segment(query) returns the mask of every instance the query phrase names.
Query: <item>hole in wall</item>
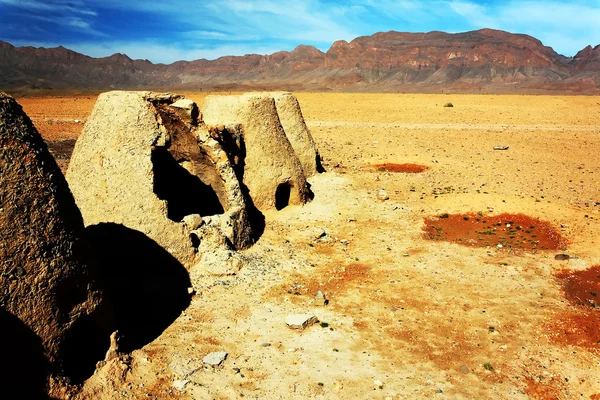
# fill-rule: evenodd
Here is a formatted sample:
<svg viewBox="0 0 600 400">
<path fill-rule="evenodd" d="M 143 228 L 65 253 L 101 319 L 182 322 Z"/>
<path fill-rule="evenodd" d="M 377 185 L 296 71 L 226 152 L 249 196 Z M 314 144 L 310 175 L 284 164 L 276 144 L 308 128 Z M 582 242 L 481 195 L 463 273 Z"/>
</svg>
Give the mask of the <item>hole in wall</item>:
<svg viewBox="0 0 600 400">
<path fill-rule="evenodd" d="M 152 159 L 154 175 L 154 191 L 158 198 L 167 202 L 167 218 L 179 223 L 186 215 L 197 214 L 204 216 L 220 214 L 224 214 L 224 208 L 218 196 L 213 187 L 202 182 L 199 177 L 193 174 L 181 164 L 177 162 L 165 147 L 157 147 L 152 152 Z"/>
<path fill-rule="evenodd" d="M 191 233 L 189 236 L 191 243 L 192 247 L 197 251 L 198 247 L 199 247 L 201 242 L 199 238 L 195 233 Z"/>
<path fill-rule="evenodd" d="M 276 190 L 275 195 L 275 207 L 278 211 L 288 206 L 289 204 L 291 194 L 292 184 L 288 182 L 284 182 L 286 183 L 279 184 Z"/>
</svg>

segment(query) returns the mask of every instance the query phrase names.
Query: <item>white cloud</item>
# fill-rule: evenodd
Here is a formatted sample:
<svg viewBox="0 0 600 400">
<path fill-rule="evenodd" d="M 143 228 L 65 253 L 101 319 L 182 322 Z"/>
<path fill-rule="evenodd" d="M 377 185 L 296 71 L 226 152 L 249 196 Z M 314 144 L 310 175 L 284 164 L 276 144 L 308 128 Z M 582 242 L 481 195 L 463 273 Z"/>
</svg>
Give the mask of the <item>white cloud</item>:
<svg viewBox="0 0 600 400">
<path fill-rule="evenodd" d="M 458 14 L 470 21 L 473 26 L 480 28 L 498 28 L 498 21 L 494 17 L 487 15 L 488 11 L 485 7 L 475 3 L 463 1 L 453 1 L 449 3 L 451 9 Z"/>
<path fill-rule="evenodd" d="M 434 30 L 460 32 L 487 27 L 532 35 L 561 53 L 571 55 L 586 45 L 600 43 L 600 0 L 561 2 L 554 0 L 507 0 L 502 2 L 475 0 L 348 0 L 344 2 L 332 2 L 328 0 L 201 0 L 104 0 L 98 3 L 87 0 L 0 0 L 0 5 L 12 5 L 40 18 L 51 17 L 58 31 L 62 25 L 96 37 L 94 45 L 81 43 L 74 39 L 62 45 L 95 55 L 109 55 L 109 51 L 126 53 L 135 58 L 147 58 L 153 61 L 171 62 L 180 59 L 213 58 L 228 54 L 269 53 L 286 48 L 290 50 L 299 44 L 311 44 L 325 51 L 336 40 L 351 40 L 359 36 L 387 30 L 419 32 Z M 144 26 L 135 26 L 136 37 L 131 42 L 125 37 L 110 41 L 100 29 L 109 29 L 111 21 L 105 20 L 100 8 L 117 9 L 135 16 L 137 12 L 152 13 L 153 17 L 164 21 L 165 31 L 162 38 L 154 32 L 147 31 L 144 39 Z M 52 12 L 60 16 L 47 15 Z"/>
<path fill-rule="evenodd" d="M 64 0 L 52 0 L 48 1 L 30 0 L 0 0 L 0 4 L 3 4 L 33 11 L 45 11 L 64 12 L 68 12 L 92 16 L 96 16 L 97 13 L 86 6 L 84 2 L 75 0 L 74 1 Z"/>
<path fill-rule="evenodd" d="M 573 55 L 588 44 L 594 45 L 600 43 L 600 2 L 586 2 L 564 2 L 536 0 L 530 1 L 513 1 L 485 5 L 481 5 L 473 1 L 450 1 L 449 5 L 456 13 L 465 18 L 472 27 L 488 27 L 505 30 L 515 33 L 524 33 L 535 37 L 540 40 L 546 45 L 553 47 L 557 52 L 569 55 Z"/>
</svg>

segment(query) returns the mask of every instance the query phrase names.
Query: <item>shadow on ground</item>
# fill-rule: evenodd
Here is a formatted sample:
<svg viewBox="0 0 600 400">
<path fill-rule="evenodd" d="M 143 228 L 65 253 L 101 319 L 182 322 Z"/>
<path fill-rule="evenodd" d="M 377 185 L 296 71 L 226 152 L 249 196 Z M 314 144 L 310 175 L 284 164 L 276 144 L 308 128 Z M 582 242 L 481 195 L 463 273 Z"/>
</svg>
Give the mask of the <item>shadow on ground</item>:
<svg viewBox="0 0 600 400">
<path fill-rule="evenodd" d="M 26 325 L 14 315 L 0 307 L 0 351 L 2 363 L 2 373 L 0 373 L 0 383 L 6 393 L 17 391 L 19 399 L 48 399 L 46 392 L 46 378 L 49 371 L 49 364 L 45 356 L 41 339 Z"/>
<path fill-rule="evenodd" d="M 140 348 L 154 340 L 171 324 L 190 303 L 188 288 L 192 286 L 186 269 L 169 253 L 152 240 L 142 233 L 118 224 L 103 223 L 87 227 L 85 231 L 86 238 L 92 247 L 97 260 L 99 280 L 111 302 L 120 338 L 119 351 L 129 352 Z"/>
</svg>

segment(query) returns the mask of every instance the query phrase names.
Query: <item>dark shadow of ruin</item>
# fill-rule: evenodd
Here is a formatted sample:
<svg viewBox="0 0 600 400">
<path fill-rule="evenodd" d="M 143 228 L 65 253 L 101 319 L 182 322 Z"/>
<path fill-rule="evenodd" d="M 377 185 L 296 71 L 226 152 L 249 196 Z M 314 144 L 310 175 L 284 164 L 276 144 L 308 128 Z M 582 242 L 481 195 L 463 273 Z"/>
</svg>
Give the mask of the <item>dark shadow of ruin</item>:
<svg viewBox="0 0 600 400">
<path fill-rule="evenodd" d="M 98 264 L 100 283 L 112 304 L 120 339 L 119 350 L 123 352 L 129 352 L 142 347 L 157 338 L 190 304 L 190 297 L 188 290 L 191 284 L 187 270 L 170 254 L 155 242 L 142 233 L 118 224 L 107 223 L 86 227 L 85 234 L 86 238 L 93 248 Z"/>
<path fill-rule="evenodd" d="M 50 371 L 50 366 L 45 356 L 42 341 L 34 332 L 17 317 L 0 307 L 0 350 L 2 365 L 2 373 L 0 373 L 0 384 L 6 394 L 12 391 L 8 388 L 18 391 L 18 398 L 27 399 L 48 399 L 46 388 L 46 382 L 47 376 Z"/>
</svg>

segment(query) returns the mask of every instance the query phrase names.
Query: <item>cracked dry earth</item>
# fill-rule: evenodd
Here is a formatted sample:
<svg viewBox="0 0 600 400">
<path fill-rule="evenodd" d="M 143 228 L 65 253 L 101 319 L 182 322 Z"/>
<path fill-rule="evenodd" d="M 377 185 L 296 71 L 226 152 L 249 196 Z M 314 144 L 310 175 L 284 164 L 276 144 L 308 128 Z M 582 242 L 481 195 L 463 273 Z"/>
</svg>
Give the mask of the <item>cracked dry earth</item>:
<svg viewBox="0 0 600 400">
<path fill-rule="evenodd" d="M 267 228 L 257 244 L 243 253 L 245 264 L 236 277 L 194 276 L 195 294 L 188 309 L 153 342 L 131 354 L 129 371 L 97 373 L 85 383 L 79 398 L 223 399 L 236 398 L 285 399 L 323 398 L 458 399 L 600 399 L 600 307 L 596 307 L 600 279 L 600 171 L 600 98 L 577 96 L 422 95 L 298 93 L 299 100 L 328 172 L 310 179 L 315 198 L 310 204 L 266 213 Z M 426 239 L 424 220 L 461 213 L 488 218 L 504 213 L 520 213 L 550 223 L 564 239 L 559 250 L 523 250 L 486 238 L 484 247 Z M 303 331 L 289 329 L 285 323 L 287 314 L 312 313 L 321 321 Z M 430 167 L 421 173 L 396 173 L 371 166 L 386 163 L 409 163 Z M 212 351 L 227 351 L 228 357 L 219 368 L 203 366 L 202 358 Z M 22 98 L 21 103 L 38 126 L 34 99 Z M 330 302 L 322 307 L 310 302 L 320 289 Z M 189 97 L 201 103 L 204 94 L 190 93 Z M 571 258 L 555 260 L 555 254 L 568 254 Z M 508 150 L 494 151 L 493 146 L 509 146 Z M 441 107 L 450 100 L 454 108 Z"/>
</svg>

